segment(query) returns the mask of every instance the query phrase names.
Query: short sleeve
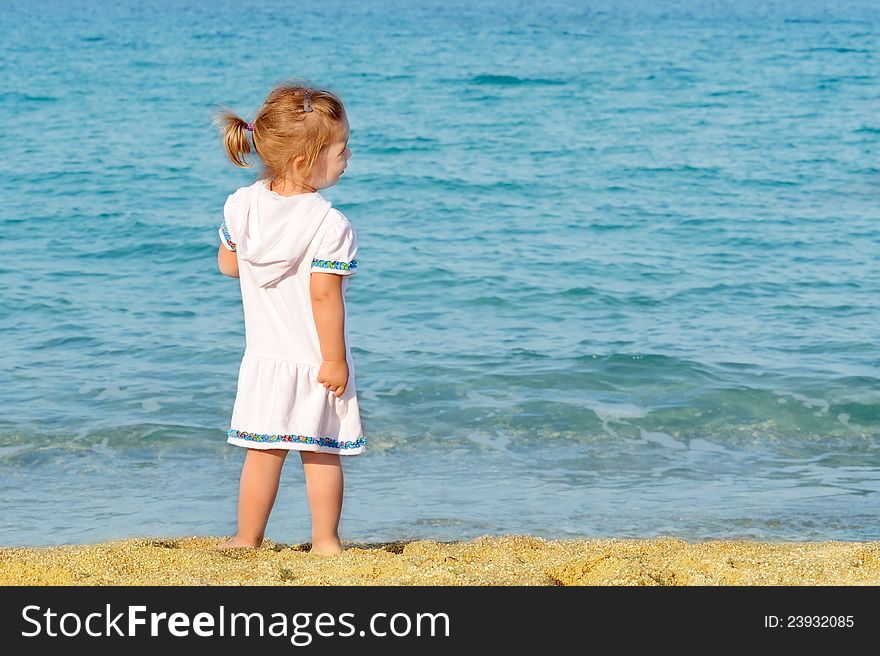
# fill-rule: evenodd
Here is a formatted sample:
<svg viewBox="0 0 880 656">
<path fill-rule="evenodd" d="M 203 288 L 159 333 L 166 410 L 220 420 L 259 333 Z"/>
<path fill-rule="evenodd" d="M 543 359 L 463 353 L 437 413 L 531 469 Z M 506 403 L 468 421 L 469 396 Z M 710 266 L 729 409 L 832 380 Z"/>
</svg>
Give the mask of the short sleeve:
<svg viewBox="0 0 880 656">
<path fill-rule="evenodd" d="M 223 218 L 219 226 L 218 231 L 222 245 L 230 251 L 236 251 L 236 245 L 234 236 L 230 230 L 239 212 L 240 206 L 247 191 L 248 187 L 241 187 L 232 194 L 229 195 L 224 205 Z"/>
<path fill-rule="evenodd" d="M 330 228 L 324 236 L 321 243 L 312 260 L 310 272 L 331 273 L 350 276 L 358 273 L 358 265 L 356 257 L 358 245 L 356 232 L 348 219 L 343 217 L 340 221 Z"/>
</svg>

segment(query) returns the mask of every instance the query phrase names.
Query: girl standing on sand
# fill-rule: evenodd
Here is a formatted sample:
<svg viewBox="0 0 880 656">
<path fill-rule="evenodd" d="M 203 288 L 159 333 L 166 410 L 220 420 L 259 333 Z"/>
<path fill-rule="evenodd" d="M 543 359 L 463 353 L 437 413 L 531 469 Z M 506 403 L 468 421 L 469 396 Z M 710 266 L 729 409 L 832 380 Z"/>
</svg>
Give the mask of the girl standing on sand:
<svg viewBox="0 0 880 656">
<path fill-rule="evenodd" d="M 240 481 L 237 534 L 218 548 L 260 547 L 276 496 L 283 464 L 290 449 L 300 451 L 312 521 L 312 553 L 333 554 L 343 551 L 337 530 L 343 502 L 343 474 L 340 456 L 363 454 L 365 445 L 356 393 L 355 372 L 349 346 L 344 298 L 349 277 L 357 273 L 357 236 L 349 220 L 317 191 L 337 184 L 349 161 L 349 124 L 341 101 L 330 91 L 286 83 L 273 88 L 251 124 L 225 108 L 215 116 L 228 156 L 237 167 L 250 167 L 244 156 L 251 153 L 251 143 L 264 168 L 257 182 L 238 189 L 227 198 L 219 231 L 218 267 L 223 274 L 239 278 L 244 316 L 246 347 L 240 365 L 236 394 L 227 443 L 247 448 Z"/>
</svg>

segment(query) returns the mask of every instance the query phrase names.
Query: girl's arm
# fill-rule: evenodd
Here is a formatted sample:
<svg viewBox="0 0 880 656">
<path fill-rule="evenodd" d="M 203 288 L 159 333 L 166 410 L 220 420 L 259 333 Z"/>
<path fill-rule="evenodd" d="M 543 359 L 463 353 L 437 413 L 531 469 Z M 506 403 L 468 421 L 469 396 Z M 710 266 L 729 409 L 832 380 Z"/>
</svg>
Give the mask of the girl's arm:
<svg viewBox="0 0 880 656">
<path fill-rule="evenodd" d="M 221 273 L 230 277 L 239 278 L 239 272 L 237 256 L 236 252 L 230 250 L 226 248 L 221 244 L 218 249 L 218 267 Z"/>
<path fill-rule="evenodd" d="M 322 359 L 329 362 L 346 362 L 346 351 L 344 337 L 344 312 L 343 297 L 341 288 L 342 276 L 328 273 L 310 273 L 310 292 L 313 314 L 319 339 Z"/>
</svg>

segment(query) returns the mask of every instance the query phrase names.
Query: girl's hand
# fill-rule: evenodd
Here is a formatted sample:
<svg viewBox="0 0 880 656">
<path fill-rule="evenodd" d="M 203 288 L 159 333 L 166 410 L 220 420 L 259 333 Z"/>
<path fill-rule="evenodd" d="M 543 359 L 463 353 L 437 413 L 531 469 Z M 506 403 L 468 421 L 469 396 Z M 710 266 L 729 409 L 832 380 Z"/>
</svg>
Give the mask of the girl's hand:
<svg viewBox="0 0 880 656">
<path fill-rule="evenodd" d="M 349 372 L 347 360 L 333 361 L 322 360 L 317 377 L 317 381 L 323 384 L 325 388 L 331 390 L 337 398 L 343 394 L 348 382 Z"/>
</svg>

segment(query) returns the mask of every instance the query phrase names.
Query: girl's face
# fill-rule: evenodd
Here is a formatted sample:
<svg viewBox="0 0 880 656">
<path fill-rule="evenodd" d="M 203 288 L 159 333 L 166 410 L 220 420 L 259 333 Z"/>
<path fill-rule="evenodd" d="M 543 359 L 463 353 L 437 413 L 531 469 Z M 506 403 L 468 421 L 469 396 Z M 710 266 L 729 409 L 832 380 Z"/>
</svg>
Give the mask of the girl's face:
<svg viewBox="0 0 880 656">
<path fill-rule="evenodd" d="M 347 119 L 343 119 L 342 123 L 330 143 L 325 146 L 317 159 L 307 182 L 318 190 L 335 185 L 339 180 L 345 169 L 352 154 L 347 145 L 350 133 L 350 129 Z"/>
</svg>

